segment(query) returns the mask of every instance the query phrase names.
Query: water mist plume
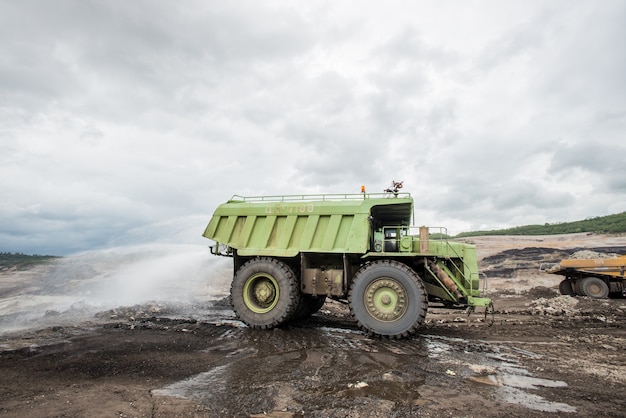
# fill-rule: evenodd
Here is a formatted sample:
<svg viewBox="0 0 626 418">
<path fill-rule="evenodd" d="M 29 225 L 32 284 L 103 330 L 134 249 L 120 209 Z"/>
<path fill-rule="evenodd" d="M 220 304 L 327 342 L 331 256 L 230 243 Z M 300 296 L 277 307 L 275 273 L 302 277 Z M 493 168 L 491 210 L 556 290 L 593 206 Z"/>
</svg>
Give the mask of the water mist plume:
<svg viewBox="0 0 626 418">
<path fill-rule="evenodd" d="M 227 295 L 232 274 L 232 260 L 211 255 L 206 246 L 157 244 L 117 247 L 104 250 L 87 252 L 59 259 L 27 271 L 3 273 L 0 283 L 0 334 L 25 328 L 31 328 L 61 323 L 65 324 L 92 318 L 95 312 L 122 306 L 129 306 L 149 302 L 180 306 L 181 311 L 190 304 L 203 304 L 207 306 Z"/>
</svg>

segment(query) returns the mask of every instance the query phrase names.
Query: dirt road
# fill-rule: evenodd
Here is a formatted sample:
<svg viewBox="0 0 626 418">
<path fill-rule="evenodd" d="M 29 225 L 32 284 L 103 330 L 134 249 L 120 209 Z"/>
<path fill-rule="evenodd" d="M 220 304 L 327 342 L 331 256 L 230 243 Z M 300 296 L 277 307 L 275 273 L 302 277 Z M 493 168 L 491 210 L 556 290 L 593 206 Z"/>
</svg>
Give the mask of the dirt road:
<svg viewBox="0 0 626 418">
<path fill-rule="evenodd" d="M 418 337 L 409 340 L 393 341 L 366 338 L 357 328 L 344 305 L 330 301 L 313 318 L 273 331 L 256 331 L 240 325 L 224 301 L 195 307 L 197 314 L 189 314 L 189 308 L 158 302 L 103 311 L 85 321 L 0 335 L 0 415 L 32 417 L 71 416 L 165 417 L 176 416 L 219 417 L 366 417 L 453 416 L 457 417 L 626 416 L 626 362 L 626 299 L 595 300 L 557 295 L 558 278 L 537 271 L 537 262 L 549 261 L 557 251 L 570 252 L 580 248 L 626 249 L 626 237 L 569 236 L 556 241 L 549 238 L 521 245 L 513 238 L 477 239 L 482 270 L 488 272 L 496 307 L 495 324 L 487 328 L 482 315 L 467 316 L 464 311 L 430 311 Z"/>
</svg>

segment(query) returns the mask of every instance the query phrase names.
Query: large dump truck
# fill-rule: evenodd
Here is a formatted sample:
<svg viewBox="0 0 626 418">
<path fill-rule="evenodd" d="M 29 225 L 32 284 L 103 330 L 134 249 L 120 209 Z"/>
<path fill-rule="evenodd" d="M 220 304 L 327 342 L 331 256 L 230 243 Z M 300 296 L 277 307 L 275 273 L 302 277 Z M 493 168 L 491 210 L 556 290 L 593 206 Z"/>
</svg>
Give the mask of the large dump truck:
<svg viewBox="0 0 626 418">
<path fill-rule="evenodd" d="M 573 296 L 588 296 L 594 298 L 606 298 L 610 296 L 626 296 L 626 254 L 618 257 L 606 258 L 580 259 L 567 259 L 549 267 L 546 272 L 553 274 L 561 275 L 566 277 L 559 283 L 559 290 L 561 294 Z"/>
<path fill-rule="evenodd" d="M 412 335 L 424 321 L 429 305 L 451 308 L 467 308 L 484 307 L 486 312 L 493 307 L 490 299 L 481 297 L 476 252 L 474 245 L 448 241 L 441 233 L 437 239 L 428 227 L 411 228 L 414 201 L 409 193 L 398 193 L 396 189 L 393 193 L 241 197 L 236 195 L 216 209 L 203 235 L 216 243 L 210 248 L 213 254 L 234 257 L 234 271 L 230 299 L 236 316 L 250 327 L 268 329 L 311 315 L 321 308 L 328 297 L 348 303 L 352 315 L 369 335 L 399 338 Z"/>
</svg>

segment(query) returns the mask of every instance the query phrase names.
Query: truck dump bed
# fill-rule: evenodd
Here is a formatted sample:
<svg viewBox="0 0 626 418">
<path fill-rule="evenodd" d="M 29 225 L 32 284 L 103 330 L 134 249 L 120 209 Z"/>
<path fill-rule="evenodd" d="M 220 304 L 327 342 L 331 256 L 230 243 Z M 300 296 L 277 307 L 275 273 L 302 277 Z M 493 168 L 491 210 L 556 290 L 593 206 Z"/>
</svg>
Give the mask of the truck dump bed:
<svg viewBox="0 0 626 418">
<path fill-rule="evenodd" d="M 371 235 L 372 226 L 378 222 L 406 226 L 410 225 L 413 208 L 413 200 L 409 193 L 387 194 L 366 194 L 362 194 L 243 197 L 236 195 L 216 209 L 203 235 L 208 238 L 237 250 L 239 255 L 252 255 L 292 257 L 301 252 L 362 254 L 368 251 Z"/>
<path fill-rule="evenodd" d="M 573 271 L 577 271 L 592 274 L 598 274 L 607 276 L 624 278 L 626 267 L 626 254 L 618 257 L 610 258 L 582 259 L 575 259 L 563 260 L 546 271 L 553 274 L 568 275 Z"/>
</svg>

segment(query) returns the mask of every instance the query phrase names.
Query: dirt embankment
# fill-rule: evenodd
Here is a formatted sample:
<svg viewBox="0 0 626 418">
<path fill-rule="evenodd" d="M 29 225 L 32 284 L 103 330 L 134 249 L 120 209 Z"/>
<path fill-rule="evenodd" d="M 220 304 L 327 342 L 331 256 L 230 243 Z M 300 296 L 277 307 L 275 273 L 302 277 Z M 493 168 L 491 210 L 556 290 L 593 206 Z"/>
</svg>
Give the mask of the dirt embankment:
<svg viewBox="0 0 626 418">
<path fill-rule="evenodd" d="M 357 417 L 459 416 L 463 417 L 624 416 L 626 377 L 626 299 L 595 300 L 558 295 L 557 286 L 561 278 L 540 272 L 537 264 L 559 260 L 580 249 L 601 252 L 622 252 L 626 247 L 626 237 L 578 234 L 551 238 L 482 237 L 471 240 L 477 245 L 482 270 L 487 274 L 496 308 L 493 326 L 487 328 L 483 314 L 449 310 L 430 311 L 418 337 L 401 341 L 369 339 L 359 331 L 344 305 L 330 301 L 313 318 L 273 331 L 254 331 L 238 324 L 226 303 L 190 307 L 158 302 L 104 310 L 88 320 L 18 333 L 4 333 L 0 338 L 0 415 L 25 417 L 84 416 L 168 417 L 172 416 Z"/>
</svg>

